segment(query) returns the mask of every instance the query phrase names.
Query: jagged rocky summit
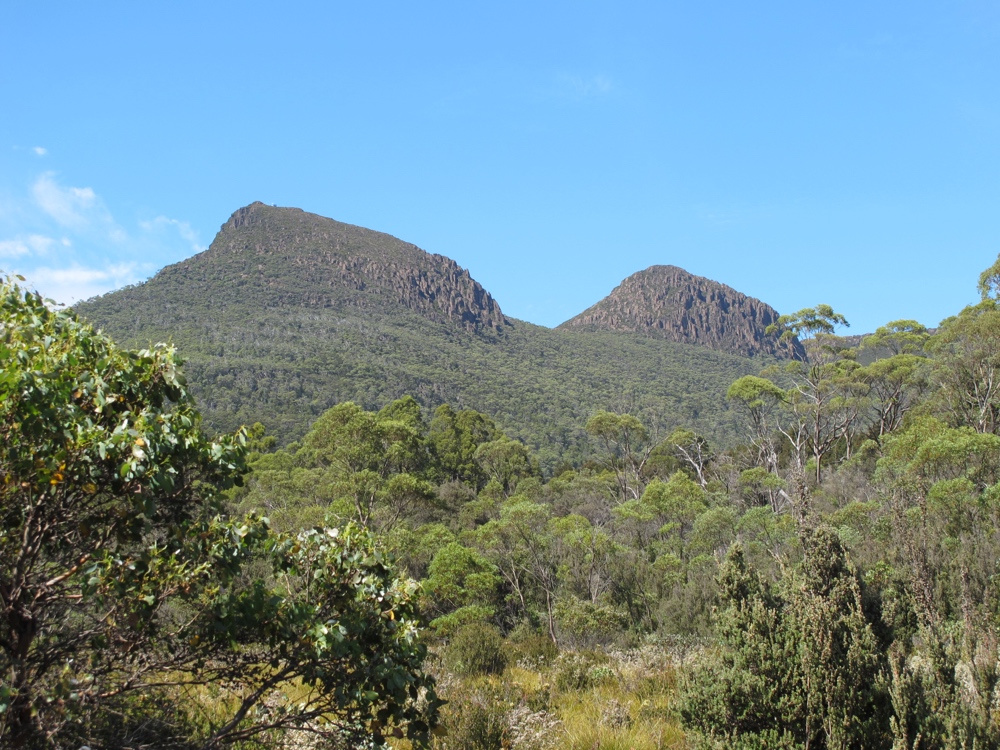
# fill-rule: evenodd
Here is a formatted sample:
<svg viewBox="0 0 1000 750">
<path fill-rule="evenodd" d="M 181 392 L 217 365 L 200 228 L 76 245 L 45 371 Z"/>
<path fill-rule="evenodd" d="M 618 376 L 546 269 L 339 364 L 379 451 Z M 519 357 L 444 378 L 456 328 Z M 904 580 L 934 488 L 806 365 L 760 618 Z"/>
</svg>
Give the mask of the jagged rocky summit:
<svg viewBox="0 0 1000 750">
<path fill-rule="evenodd" d="M 716 281 L 693 275 L 675 265 L 656 265 L 629 276 L 604 299 L 558 327 L 562 329 L 619 331 L 640 334 L 682 343 L 694 344 L 745 356 L 804 357 L 804 352 L 799 341 L 781 341 L 777 335 L 766 333 L 767 327 L 777 321 L 779 315 L 772 307 Z"/>
<path fill-rule="evenodd" d="M 499 330 L 509 323 L 494 298 L 453 260 L 441 255 L 428 253 L 390 235 L 326 218 L 297 208 L 276 207 L 258 201 L 237 210 L 221 228 L 208 250 L 185 262 L 165 269 L 154 280 L 204 284 L 218 295 L 219 290 L 228 290 L 228 294 L 252 295 L 264 306 L 362 309 L 376 307 L 382 309 L 400 305 L 435 321 L 452 323 L 470 331 Z"/>
</svg>

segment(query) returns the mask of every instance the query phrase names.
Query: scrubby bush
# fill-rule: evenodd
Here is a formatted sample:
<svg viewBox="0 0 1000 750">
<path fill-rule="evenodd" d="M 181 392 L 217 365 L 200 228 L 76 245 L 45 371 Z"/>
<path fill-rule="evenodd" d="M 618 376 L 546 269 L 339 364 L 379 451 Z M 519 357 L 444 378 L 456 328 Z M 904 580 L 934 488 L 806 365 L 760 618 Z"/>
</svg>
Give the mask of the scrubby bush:
<svg viewBox="0 0 1000 750">
<path fill-rule="evenodd" d="M 547 666 L 559 655 L 558 647 L 547 635 L 537 632 L 526 623 L 522 623 L 511 632 L 508 637 L 509 651 L 512 662 L 531 668 L 535 668 Z"/>
<path fill-rule="evenodd" d="M 568 641 L 570 645 L 580 648 L 592 648 L 597 645 L 604 645 L 610 642 L 626 628 L 628 619 L 626 614 L 612 607 L 601 605 L 571 597 L 567 597 L 557 602 L 554 614 L 561 640 Z"/>
<path fill-rule="evenodd" d="M 890 748 L 886 658 L 864 611 L 859 583 L 834 532 L 821 528 L 807 540 L 805 559 L 798 573 L 788 573 L 780 586 L 773 586 L 748 565 L 739 546 L 732 549 L 719 577 L 724 605 L 718 624 L 721 649 L 707 653 L 683 683 L 680 710 L 685 724 L 702 735 L 702 747 L 778 748 Z"/>
<path fill-rule="evenodd" d="M 438 708 L 431 677 L 422 669 L 426 648 L 419 636 L 415 582 L 399 577 L 372 533 L 353 526 L 276 534 L 266 516 L 230 514 L 224 492 L 242 484 L 247 433 L 212 438 L 204 432 L 174 349 L 163 344 L 141 352 L 123 349 L 68 311 L 51 309 L 41 297 L 0 279 L 0 603 L 0 747 L 167 746 L 176 739 L 206 747 L 259 742 L 273 732 L 314 734 L 320 721 L 353 738 L 379 738 L 383 730 L 424 742 Z M 193 715 L 189 707 L 211 692 L 212 714 Z M 309 700 L 287 698 L 305 684 Z"/>
<path fill-rule="evenodd" d="M 461 675 L 496 674 L 502 673 L 506 667 L 508 659 L 503 638 L 495 627 L 482 623 L 473 623 L 463 627 L 456 632 L 446 650 L 445 661 L 454 672 Z"/>
<path fill-rule="evenodd" d="M 608 681 L 614 677 L 614 671 L 608 662 L 607 656 L 598 652 L 587 651 L 583 652 L 565 652 L 560 654 L 553 667 L 555 687 L 561 692 L 585 690 L 597 685 Z"/>
</svg>

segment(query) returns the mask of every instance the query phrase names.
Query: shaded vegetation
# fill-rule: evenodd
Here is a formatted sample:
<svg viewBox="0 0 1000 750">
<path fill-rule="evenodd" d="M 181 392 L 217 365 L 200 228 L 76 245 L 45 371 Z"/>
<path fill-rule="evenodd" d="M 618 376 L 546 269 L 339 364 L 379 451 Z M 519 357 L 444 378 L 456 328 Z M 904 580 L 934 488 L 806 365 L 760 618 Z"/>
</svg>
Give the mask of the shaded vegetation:
<svg viewBox="0 0 1000 750">
<path fill-rule="evenodd" d="M 128 346 L 145 346 L 169 340 L 186 356 L 186 369 L 208 425 L 226 432 L 261 420 L 283 443 L 301 437 L 320 414 L 337 403 L 351 400 L 370 410 L 409 394 L 429 410 L 445 403 L 486 413 L 511 435 L 529 444 L 548 471 L 564 460 L 579 462 L 589 454 L 589 443 L 582 427 L 595 408 L 641 412 L 670 423 L 688 423 L 718 442 L 729 443 L 735 435 L 723 394 L 730 381 L 761 368 L 760 361 L 699 347 L 625 333 L 552 330 L 504 317 L 489 295 L 452 262 L 385 235 L 293 210 L 256 205 L 236 213 L 206 252 L 159 272 L 152 280 L 76 306 L 82 315 Z"/>
<path fill-rule="evenodd" d="M 228 513 L 222 492 L 242 483 L 246 436 L 242 431 L 216 440 L 206 437 L 171 348 L 125 351 L 66 312 L 50 310 L 39 297 L 5 281 L 0 287 L 0 585 L 0 739 L 4 747 L 146 746 L 208 748 L 304 735 L 332 744 L 378 739 L 384 731 L 425 741 L 438 707 L 431 680 L 422 668 L 426 648 L 418 639 L 416 583 L 398 577 L 369 532 L 352 525 L 274 533 L 266 516 Z"/>
<path fill-rule="evenodd" d="M 259 424 L 214 442 L 204 435 L 170 349 L 127 352 L 33 297 L 6 290 L 0 399 L 4 561 L 0 572 L 2 668 L 0 730 L 22 745 L 95 739 L 108 747 L 139 743 L 205 748 L 250 742 L 262 747 L 612 748 L 973 750 L 1000 746 L 1000 309 L 997 262 L 980 280 L 981 301 L 929 331 L 913 321 L 893 321 L 861 340 L 834 335 L 845 319 L 825 304 L 777 318 L 772 333 L 800 341 L 808 357 L 782 362 L 734 360 L 724 387 L 710 392 L 703 373 L 683 376 L 702 394 L 686 406 L 732 422 L 734 432 L 701 429 L 706 414 L 679 414 L 658 384 L 616 395 L 621 405 L 585 401 L 594 374 L 578 353 L 625 344 L 649 356 L 598 378 L 601 389 L 625 387 L 668 349 L 611 334 L 541 334 L 505 318 L 471 286 L 474 304 L 435 298 L 431 276 L 414 299 L 409 288 L 382 285 L 373 320 L 399 322 L 419 308 L 421 324 L 393 339 L 380 327 L 352 356 L 387 373 L 397 345 L 436 368 L 417 395 L 338 401 L 299 432 L 283 436 Z M 564 378 L 548 387 L 500 354 L 513 341 L 535 355 L 551 352 Z M 498 411 L 483 412 L 444 397 L 457 381 L 493 394 Z M 171 288 L 165 279 L 121 294 L 137 302 Z M 395 255 L 364 272 L 380 273 L 404 256 Z M 487 369 L 504 377 L 484 386 Z"/>
</svg>

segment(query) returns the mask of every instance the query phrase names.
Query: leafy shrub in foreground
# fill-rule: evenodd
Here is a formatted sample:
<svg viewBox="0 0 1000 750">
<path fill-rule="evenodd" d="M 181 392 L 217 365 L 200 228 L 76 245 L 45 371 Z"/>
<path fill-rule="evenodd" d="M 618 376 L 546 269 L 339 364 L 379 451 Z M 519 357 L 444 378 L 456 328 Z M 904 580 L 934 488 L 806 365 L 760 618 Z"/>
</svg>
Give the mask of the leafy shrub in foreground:
<svg viewBox="0 0 1000 750">
<path fill-rule="evenodd" d="M 448 646 L 445 657 L 446 663 L 458 674 L 468 675 L 483 674 L 498 674 L 504 671 L 508 661 L 503 638 L 495 627 L 482 623 L 472 623 L 459 629 Z"/>
<path fill-rule="evenodd" d="M 220 492 L 242 481 L 246 432 L 212 440 L 204 434 L 173 348 L 162 346 L 139 352 L 125 351 L 68 312 L 51 310 L 41 298 L 4 281 L 0 285 L 0 679 L 0 745 L 13 747 L 149 744 L 165 747 L 177 736 L 203 748 L 259 739 L 274 731 L 371 738 L 389 732 L 424 743 L 438 707 L 433 681 L 422 669 L 426 649 L 419 638 L 415 582 L 399 578 L 370 533 L 356 528 L 307 530 L 296 536 L 274 534 L 266 517 L 229 518 Z M 193 728 L 185 717 L 192 691 L 217 692 L 210 720 Z M 286 695 L 306 685 L 309 698 L 292 702 Z"/>
</svg>

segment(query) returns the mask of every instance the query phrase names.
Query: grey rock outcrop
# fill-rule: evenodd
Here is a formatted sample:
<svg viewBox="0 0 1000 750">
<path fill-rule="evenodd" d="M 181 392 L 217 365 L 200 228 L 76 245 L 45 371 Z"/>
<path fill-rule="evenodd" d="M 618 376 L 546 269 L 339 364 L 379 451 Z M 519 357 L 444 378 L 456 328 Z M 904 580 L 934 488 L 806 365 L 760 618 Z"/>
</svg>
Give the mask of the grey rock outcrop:
<svg viewBox="0 0 1000 750">
<path fill-rule="evenodd" d="M 676 266 L 656 265 L 627 277 L 607 298 L 560 325 L 562 329 L 623 331 L 683 343 L 694 344 L 745 356 L 767 355 L 782 357 L 803 357 L 804 352 L 799 341 L 785 342 L 766 330 L 780 315 L 770 306 L 718 282 L 691 274 Z"/>
<path fill-rule="evenodd" d="M 238 273 L 237 286 L 256 288 L 264 305 L 303 305 L 315 307 L 368 308 L 394 302 L 437 321 L 455 323 L 469 331 L 500 330 L 509 323 L 495 300 L 468 272 L 446 256 L 428 253 L 391 235 L 340 222 L 294 208 L 279 208 L 256 202 L 236 211 L 221 228 L 210 248 L 187 264 L 187 273 L 213 269 L 218 273 Z M 232 255 L 240 256 L 235 264 Z"/>
</svg>

